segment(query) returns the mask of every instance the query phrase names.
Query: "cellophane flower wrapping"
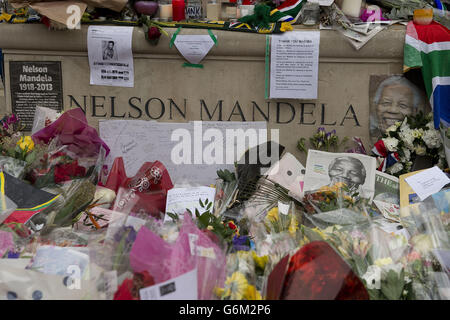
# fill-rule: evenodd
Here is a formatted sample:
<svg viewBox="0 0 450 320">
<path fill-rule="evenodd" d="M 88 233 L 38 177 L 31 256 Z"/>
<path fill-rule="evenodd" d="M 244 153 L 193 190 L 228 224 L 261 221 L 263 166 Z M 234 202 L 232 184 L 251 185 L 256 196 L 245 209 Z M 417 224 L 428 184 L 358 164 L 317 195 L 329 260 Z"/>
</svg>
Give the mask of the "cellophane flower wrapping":
<svg viewBox="0 0 450 320">
<path fill-rule="evenodd" d="M 225 274 L 225 255 L 221 248 L 209 238 L 207 234 L 198 229 L 188 214 L 185 216 L 177 238 L 174 243 L 169 243 L 155 233 L 144 227 L 140 230 L 137 236 L 136 241 L 130 253 L 130 263 L 131 267 L 134 272 L 142 272 L 147 271 L 154 279 L 156 284 L 174 278 L 192 270 L 197 267 L 198 273 L 198 300 L 213 299 L 214 297 L 213 291 L 216 286 L 222 286 Z"/>
<path fill-rule="evenodd" d="M 107 229 L 102 234 L 102 236 L 92 240 L 88 243 L 91 267 L 101 272 L 92 275 L 91 282 L 96 284 L 98 292 L 101 292 L 104 298 L 109 300 L 116 299 L 123 300 L 121 299 L 139 300 L 138 290 L 142 287 L 136 287 L 133 283 L 134 278 L 141 278 L 141 274 L 134 273 L 130 265 L 130 253 L 139 231 L 145 224 L 150 222 L 153 218 L 147 217 L 143 219 L 131 216 L 129 211 L 125 212 L 111 211 Z"/>
<path fill-rule="evenodd" d="M 411 236 L 410 242 L 411 248 L 406 258 L 408 263 L 410 277 L 413 283 L 416 299 L 427 300 L 450 300 L 450 294 L 449 290 L 450 286 L 449 274 L 450 274 L 449 258 L 450 254 L 450 212 L 449 208 L 450 202 L 450 189 L 445 189 L 429 197 L 422 202 L 417 203 L 401 208 L 401 222 L 408 230 Z"/>
</svg>

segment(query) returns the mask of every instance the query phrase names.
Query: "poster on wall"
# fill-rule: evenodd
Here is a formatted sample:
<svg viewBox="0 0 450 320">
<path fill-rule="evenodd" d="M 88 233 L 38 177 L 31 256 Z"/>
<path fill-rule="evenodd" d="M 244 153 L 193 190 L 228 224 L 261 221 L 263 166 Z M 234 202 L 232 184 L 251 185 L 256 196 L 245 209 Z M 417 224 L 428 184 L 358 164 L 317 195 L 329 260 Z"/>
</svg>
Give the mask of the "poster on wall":
<svg viewBox="0 0 450 320">
<path fill-rule="evenodd" d="M 370 136 L 373 144 L 380 138 L 387 128 L 399 121 L 403 121 L 406 116 L 411 116 L 415 115 L 419 112 L 427 113 L 431 111 L 423 92 L 417 86 L 402 75 L 371 75 L 369 88 L 370 110 Z"/>
<path fill-rule="evenodd" d="M 61 69 L 61 61 L 9 61 L 12 112 L 18 116 L 21 121 L 25 126 L 25 131 L 31 131 L 35 112 L 36 106 L 46 107 L 61 112 L 63 105 L 62 76 Z"/>
<path fill-rule="evenodd" d="M 88 28 L 88 53 L 90 69 L 90 84 L 95 85 L 129 87 L 134 87 L 134 69 L 132 49 L 132 41 L 133 27 L 92 26 Z"/>
<path fill-rule="evenodd" d="M 316 31 L 294 31 L 279 35 L 272 35 L 271 41 L 270 84 L 270 98 L 314 99 L 317 99 L 318 83 L 318 70 L 319 54 L 320 32 Z"/>
</svg>

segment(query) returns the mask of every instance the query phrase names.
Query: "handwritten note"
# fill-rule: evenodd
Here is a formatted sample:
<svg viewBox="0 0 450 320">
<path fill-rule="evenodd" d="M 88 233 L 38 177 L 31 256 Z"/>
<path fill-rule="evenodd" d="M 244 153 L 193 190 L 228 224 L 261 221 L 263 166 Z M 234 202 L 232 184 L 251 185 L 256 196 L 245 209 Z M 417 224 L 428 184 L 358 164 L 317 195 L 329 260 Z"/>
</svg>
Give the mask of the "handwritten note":
<svg viewBox="0 0 450 320">
<path fill-rule="evenodd" d="M 201 122 L 201 128 L 193 122 L 181 123 L 165 123 L 153 121 L 135 120 L 107 120 L 99 122 L 100 136 L 112 150 L 104 162 L 110 170 L 115 157 L 123 157 L 126 173 L 130 177 L 135 175 L 144 162 L 160 161 L 165 165 L 174 184 L 205 185 L 213 184 L 217 176 L 216 172 L 220 169 L 227 169 L 234 172 L 234 163 L 243 155 L 239 152 L 237 137 L 232 142 L 230 148 L 226 147 L 227 137 L 227 132 L 233 132 L 240 129 L 244 132 L 250 129 L 259 130 L 267 128 L 267 122 L 233 122 L 209 121 Z M 208 163 L 203 155 L 211 143 L 205 135 L 208 129 L 214 129 L 219 131 L 218 139 L 213 141 L 215 146 L 220 146 L 223 155 L 223 159 L 217 163 Z M 179 140 L 171 138 L 176 129 L 184 131 L 183 138 L 187 138 L 189 155 L 183 163 L 174 162 L 172 151 L 183 142 L 181 136 Z M 226 154 L 234 150 L 233 160 L 228 163 Z M 254 147 L 253 144 L 247 147 Z"/>
<path fill-rule="evenodd" d="M 209 187 L 196 187 L 194 188 L 174 188 L 168 191 L 167 195 L 166 206 L 166 212 L 174 213 L 179 215 L 181 219 L 188 208 L 194 215 L 196 209 L 201 213 L 210 210 L 214 207 L 214 201 L 216 189 Z M 166 214 L 165 221 L 171 220 L 171 218 Z M 203 204 L 204 208 L 200 205 L 200 199 Z"/>
<path fill-rule="evenodd" d="M 412 176 L 405 178 L 405 180 L 416 193 L 422 202 L 429 196 L 440 191 L 446 184 L 450 183 L 450 180 L 444 172 L 436 166 L 418 173 Z"/>
</svg>

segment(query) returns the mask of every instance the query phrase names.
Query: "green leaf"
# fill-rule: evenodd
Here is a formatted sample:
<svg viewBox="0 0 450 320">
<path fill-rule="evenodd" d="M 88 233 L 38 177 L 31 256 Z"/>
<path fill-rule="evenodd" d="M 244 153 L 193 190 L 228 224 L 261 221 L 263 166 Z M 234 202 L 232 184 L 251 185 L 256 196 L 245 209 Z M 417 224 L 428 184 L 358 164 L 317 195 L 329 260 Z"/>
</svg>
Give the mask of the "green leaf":
<svg viewBox="0 0 450 320">
<path fill-rule="evenodd" d="M 207 207 L 206 210 L 210 210 L 212 206 L 212 202 L 210 202 Z"/>
<path fill-rule="evenodd" d="M 195 212 L 195 214 L 198 219 L 200 217 L 200 213 L 198 209 L 196 207 Z"/>
<path fill-rule="evenodd" d="M 202 201 L 200 200 L 202 199 L 199 199 L 199 203 L 202 208 L 204 208 L 204 205 Z"/>
<path fill-rule="evenodd" d="M 380 300 L 381 298 L 380 291 L 376 289 L 367 289 L 367 291 L 369 295 L 370 300 Z"/>
<path fill-rule="evenodd" d="M 382 280 L 381 286 L 381 290 L 384 295 L 385 295 L 387 299 L 392 300 L 398 300 L 401 296 L 403 291 L 404 285 L 403 270 L 400 275 L 400 276 L 394 271 L 393 270 L 389 270 L 388 275 L 387 273 L 386 279 Z"/>
<path fill-rule="evenodd" d="M 172 217 L 173 221 L 178 221 L 179 219 L 179 218 L 178 214 L 174 213 L 167 212 L 167 214 L 171 219 Z"/>
</svg>

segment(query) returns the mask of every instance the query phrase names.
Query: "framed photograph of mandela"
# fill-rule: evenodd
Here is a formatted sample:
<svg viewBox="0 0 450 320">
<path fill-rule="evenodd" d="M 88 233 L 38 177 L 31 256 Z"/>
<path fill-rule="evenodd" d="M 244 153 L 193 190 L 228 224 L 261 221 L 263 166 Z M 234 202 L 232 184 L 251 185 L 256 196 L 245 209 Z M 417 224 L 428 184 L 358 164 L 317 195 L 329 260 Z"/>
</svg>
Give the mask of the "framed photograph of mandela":
<svg viewBox="0 0 450 320">
<path fill-rule="evenodd" d="M 430 111 L 429 105 L 423 92 L 413 83 L 401 75 L 370 75 L 369 95 L 370 115 L 369 124 L 370 136 L 373 144 L 380 138 L 387 128 L 399 121 L 403 121 L 406 116 L 412 116 L 416 114 L 420 111 L 426 113 Z"/>
</svg>

